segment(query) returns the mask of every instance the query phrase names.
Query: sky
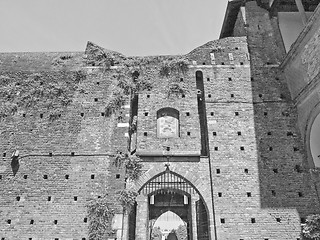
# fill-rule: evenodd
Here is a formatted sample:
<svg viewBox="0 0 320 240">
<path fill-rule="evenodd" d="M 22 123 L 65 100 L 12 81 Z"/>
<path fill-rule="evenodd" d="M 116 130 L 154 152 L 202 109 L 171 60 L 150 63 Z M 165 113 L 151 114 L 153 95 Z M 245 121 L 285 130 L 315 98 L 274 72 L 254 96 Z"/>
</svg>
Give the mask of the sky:
<svg viewBox="0 0 320 240">
<path fill-rule="evenodd" d="M 153 227 L 159 227 L 163 230 L 167 229 L 168 230 L 177 229 L 179 225 L 184 225 L 184 223 L 179 216 L 174 213 L 170 211 L 167 211 L 158 218 L 155 223 Z"/>
<path fill-rule="evenodd" d="M 51 52 L 74 51 L 84 51 L 87 41 L 91 41 L 106 49 L 117 51 L 129 56 L 163 55 L 172 54 L 184 54 L 209 41 L 219 38 L 226 8 L 227 0 L 85 0 L 0 0 L 0 52 Z"/>
</svg>

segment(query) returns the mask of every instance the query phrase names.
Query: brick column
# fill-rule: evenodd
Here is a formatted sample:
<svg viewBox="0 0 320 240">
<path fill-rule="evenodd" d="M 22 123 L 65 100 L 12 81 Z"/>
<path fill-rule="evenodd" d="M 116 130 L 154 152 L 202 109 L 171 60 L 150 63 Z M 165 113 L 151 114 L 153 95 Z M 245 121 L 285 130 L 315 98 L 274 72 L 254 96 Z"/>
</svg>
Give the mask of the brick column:
<svg viewBox="0 0 320 240">
<path fill-rule="evenodd" d="M 148 215 L 149 211 L 148 206 L 148 196 L 141 193 L 137 198 L 136 200 L 137 202 L 137 207 L 136 226 L 136 240 L 148 240 Z"/>
<path fill-rule="evenodd" d="M 197 214 L 196 209 L 196 201 L 200 200 L 199 199 L 199 198 L 198 194 L 192 194 L 191 197 L 191 204 L 192 226 L 192 240 L 197 240 L 197 224 L 196 215 L 197 217 L 196 212 Z"/>
</svg>

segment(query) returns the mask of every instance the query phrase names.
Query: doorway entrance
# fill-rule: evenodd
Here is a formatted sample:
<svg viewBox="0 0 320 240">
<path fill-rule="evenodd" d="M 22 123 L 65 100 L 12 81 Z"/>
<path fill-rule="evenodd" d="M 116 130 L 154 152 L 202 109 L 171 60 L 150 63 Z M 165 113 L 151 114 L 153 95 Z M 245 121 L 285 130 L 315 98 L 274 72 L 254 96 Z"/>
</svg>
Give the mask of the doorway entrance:
<svg viewBox="0 0 320 240">
<path fill-rule="evenodd" d="M 153 226 L 157 219 L 163 214 L 169 211 L 175 213 L 185 223 L 187 231 L 187 236 L 186 240 L 209 240 L 209 226 L 208 211 L 206 205 L 198 191 L 193 187 L 191 183 L 181 176 L 167 169 L 166 171 L 155 176 L 142 186 L 139 192 L 135 209 L 129 214 L 129 240 L 151 240 Z"/>
<path fill-rule="evenodd" d="M 149 226 L 150 234 L 150 239 L 151 239 L 153 227 L 159 217 L 166 213 L 171 212 L 177 215 L 183 222 L 186 226 L 187 232 L 186 240 L 191 240 L 192 232 L 191 233 L 192 228 L 189 226 L 192 226 L 191 207 L 190 200 L 190 196 L 185 195 L 186 193 L 175 190 L 163 189 L 164 190 L 159 190 L 155 192 L 151 195 L 149 195 L 149 220 L 150 228 Z M 168 215 L 167 219 L 164 219 L 163 223 L 163 227 L 161 229 L 164 235 L 167 235 L 167 231 L 171 232 L 175 227 L 173 219 L 169 217 L 170 215 L 166 214 Z"/>
<path fill-rule="evenodd" d="M 149 229 L 151 229 L 151 240 L 166 240 L 164 239 L 171 240 L 169 239 L 187 240 L 188 238 L 188 234 L 187 223 L 181 219 L 178 215 L 173 212 L 169 211 L 167 211 L 154 221 L 149 221 L 153 226 Z"/>
</svg>

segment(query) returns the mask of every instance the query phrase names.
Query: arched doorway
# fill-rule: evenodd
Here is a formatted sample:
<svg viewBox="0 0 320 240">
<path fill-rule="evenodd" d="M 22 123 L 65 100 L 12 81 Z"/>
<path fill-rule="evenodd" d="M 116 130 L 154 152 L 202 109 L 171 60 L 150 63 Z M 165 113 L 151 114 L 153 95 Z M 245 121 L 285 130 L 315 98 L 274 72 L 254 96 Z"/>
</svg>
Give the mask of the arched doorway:
<svg viewBox="0 0 320 240">
<path fill-rule="evenodd" d="M 209 240 L 209 224 L 208 211 L 205 203 L 202 197 L 192 184 L 180 175 L 167 169 L 167 170 L 157 175 L 152 178 L 140 188 L 138 197 L 137 198 L 137 207 L 135 212 L 130 214 L 129 219 L 129 239 L 149 240 L 152 228 L 152 224 L 159 216 L 168 211 L 174 212 L 176 214 L 187 224 L 187 240 L 195 240 L 199 239 L 204 240 Z"/>
<path fill-rule="evenodd" d="M 149 221 L 151 225 L 150 230 L 151 230 L 150 239 L 153 240 L 163 240 L 167 239 L 168 240 L 173 238 L 171 237 L 170 239 L 170 234 L 176 236 L 178 240 L 187 240 L 188 238 L 188 234 L 187 223 L 180 218 L 177 214 L 171 211 L 167 211 L 159 216 L 157 219 L 151 220 Z"/>
<path fill-rule="evenodd" d="M 154 224 L 151 223 L 155 223 L 159 217 L 168 212 L 171 212 L 177 215 L 182 221 L 186 223 L 187 231 L 187 240 L 190 240 L 192 235 L 192 228 L 189 226 L 192 226 L 192 211 L 190 202 L 191 200 L 190 195 L 184 192 L 178 190 L 168 189 L 161 189 L 149 194 L 148 198 L 149 200 L 149 220 L 150 226 Z M 153 226 L 148 229 L 152 232 Z M 172 228 L 166 230 L 171 230 L 175 226 L 171 226 Z M 167 220 L 170 222 L 170 219 Z"/>
</svg>

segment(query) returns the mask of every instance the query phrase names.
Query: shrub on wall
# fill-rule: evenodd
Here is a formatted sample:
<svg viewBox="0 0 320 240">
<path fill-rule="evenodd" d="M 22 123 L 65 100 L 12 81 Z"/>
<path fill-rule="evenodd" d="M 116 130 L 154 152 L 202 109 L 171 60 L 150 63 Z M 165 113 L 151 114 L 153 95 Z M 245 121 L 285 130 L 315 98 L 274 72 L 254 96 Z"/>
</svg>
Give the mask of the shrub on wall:
<svg viewBox="0 0 320 240">
<path fill-rule="evenodd" d="M 112 96 L 109 101 L 105 108 L 105 116 L 109 117 L 110 116 L 118 111 L 125 103 L 125 96 L 124 96 L 122 91 L 117 90 L 112 93 Z"/>
<path fill-rule="evenodd" d="M 174 58 L 170 60 L 167 60 L 163 62 L 160 68 L 159 75 L 162 77 L 168 77 L 174 74 L 178 75 L 183 74 L 183 75 L 187 73 L 188 69 L 188 65 L 189 63 L 188 59 L 181 57 L 177 58 Z"/>
<path fill-rule="evenodd" d="M 103 196 L 102 198 L 92 199 L 86 204 L 89 223 L 89 240 L 101 240 L 106 239 L 106 236 L 111 236 L 116 232 L 112 228 L 112 220 L 115 214 L 115 210 L 110 206 L 110 199 L 108 199 L 108 195 Z M 130 190 L 125 190 L 117 191 L 117 199 L 120 203 L 123 208 L 127 213 L 131 212 L 136 201 L 136 196 L 137 198 L 138 193 Z"/>
<path fill-rule="evenodd" d="M 137 180 L 141 174 L 142 168 L 143 167 L 141 159 L 138 156 L 134 155 L 127 154 L 120 152 L 118 152 L 115 157 L 113 164 L 114 165 L 119 168 L 123 166 L 125 167 L 126 173 L 126 178 L 135 181 L 133 180 Z"/>
<path fill-rule="evenodd" d="M 81 71 L 56 71 L 54 72 L 45 72 L 29 74 L 18 72 L 11 74 L 0 76 L 1 79 L 0 84 L 0 119 L 3 119 L 9 116 L 13 115 L 19 111 L 31 111 L 36 108 L 40 107 L 47 108 L 49 115 L 49 120 L 55 120 L 59 118 L 61 114 L 72 101 L 74 92 L 77 90 L 79 82 L 86 78 L 86 74 Z"/>
<path fill-rule="evenodd" d="M 320 214 L 316 214 L 314 215 L 310 215 L 306 220 L 306 222 L 302 228 L 302 239 L 305 240 L 319 240 L 320 238 Z"/>
<path fill-rule="evenodd" d="M 122 206 L 127 213 L 129 213 L 131 212 L 136 201 L 136 198 L 138 194 L 139 193 L 129 190 L 126 189 L 118 192 L 119 196 L 118 200 L 119 200 Z"/>
<path fill-rule="evenodd" d="M 113 216 L 114 216 L 115 212 L 109 205 L 108 201 L 107 196 L 106 196 L 96 199 L 92 199 L 87 205 L 87 210 L 89 222 L 89 240 L 100 240 L 105 239 L 105 235 L 110 235 L 114 233 L 114 230 L 112 230 L 111 224 Z"/>
<path fill-rule="evenodd" d="M 126 67 L 113 76 L 117 79 L 117 83 L 112 95 L 110 98 L 108 103 L 105 108 L 105 114 L 107 117 L 112 115 L 116 113 L 125 103 L 126 96 L 130 96 L 132 97 L 142 91 L 147 90 L 152 90 L 152 85 L 148 76 L 143 74 L 141 76 L 136 69 L 142 70 L 139 68 Z"/>
<path fill-rule="evenodd" d="M 177 97 L 182 95 L 186 93 L 185 92 L 182 86 L 178 83 L 171 83 L 168 88 L 168 92 L 167 96 L 169 97 L 173 95 L 175 95 Z"/>
</svg>

